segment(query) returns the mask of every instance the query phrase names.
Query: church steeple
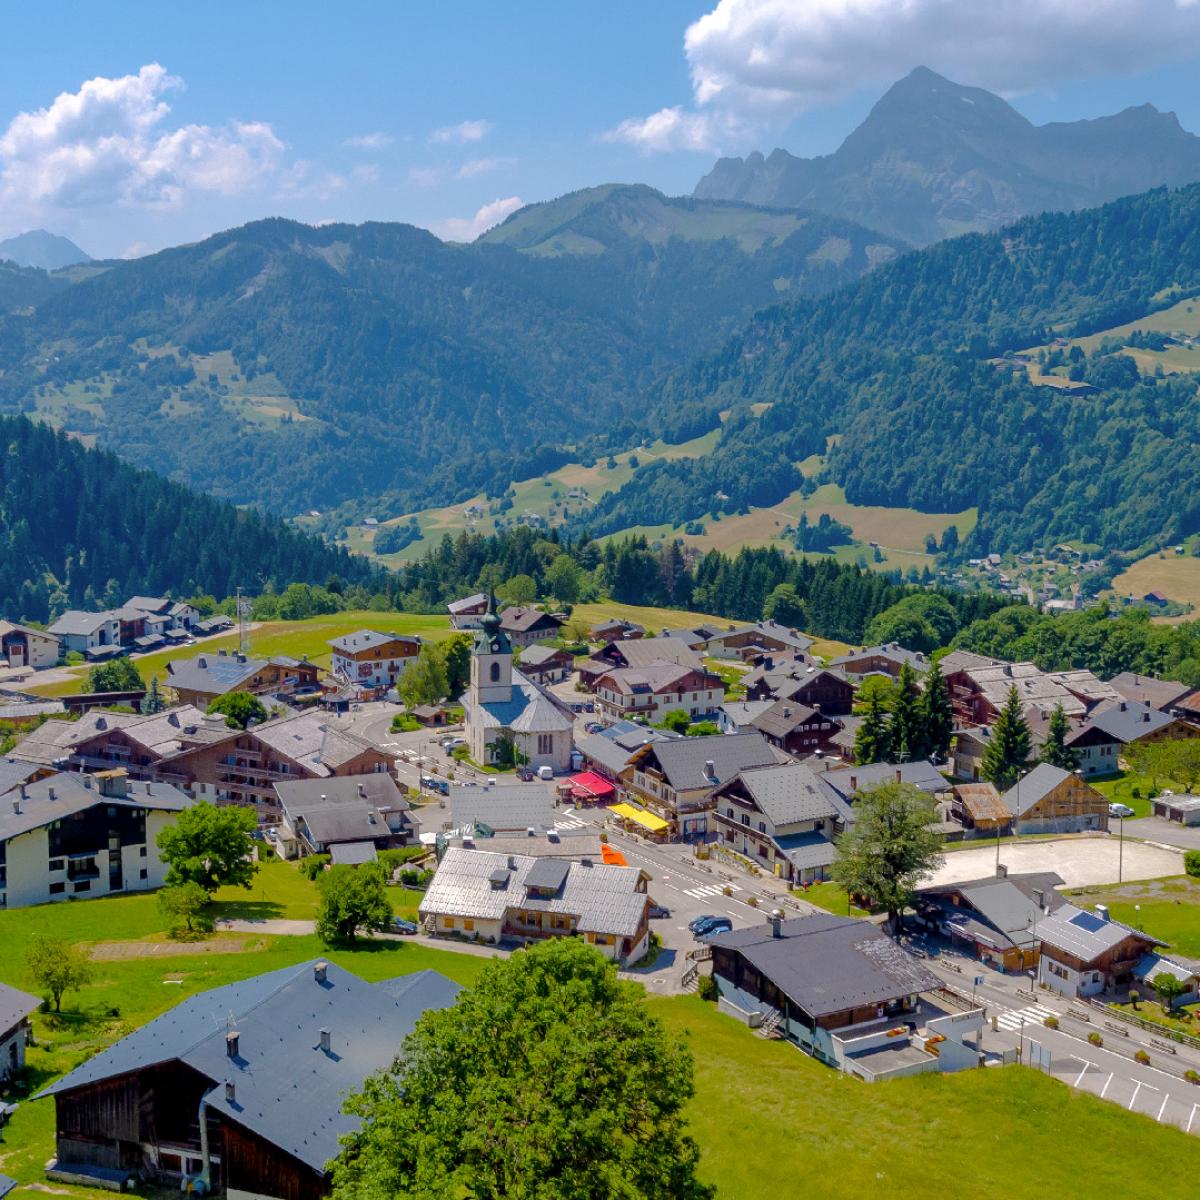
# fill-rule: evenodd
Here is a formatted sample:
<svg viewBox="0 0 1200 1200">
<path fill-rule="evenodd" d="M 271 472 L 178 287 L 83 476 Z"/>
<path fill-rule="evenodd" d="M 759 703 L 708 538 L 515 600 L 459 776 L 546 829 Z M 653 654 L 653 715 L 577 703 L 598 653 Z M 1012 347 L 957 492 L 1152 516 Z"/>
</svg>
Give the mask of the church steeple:
<svg viewBox="0 0 1200 1200">
<path fill-rule="evenodd" d="M 471 691 L 473 700 L 478 704 L 505 703 L 512 699 L 513 652 L 510 639 L 501 627 L 500 618 L 496 611 L 495 596 L 491 595 L 488 608 L 482 619 L 474 641 L 471 660 Z"/>
</svg>

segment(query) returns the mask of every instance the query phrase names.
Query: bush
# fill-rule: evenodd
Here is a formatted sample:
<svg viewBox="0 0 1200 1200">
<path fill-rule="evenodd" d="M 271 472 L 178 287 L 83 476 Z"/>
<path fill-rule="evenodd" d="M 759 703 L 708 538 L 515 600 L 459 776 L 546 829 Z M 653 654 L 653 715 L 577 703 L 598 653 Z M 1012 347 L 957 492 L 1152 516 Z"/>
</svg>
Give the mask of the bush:
<svg viewBox="0 0 1200 1200">
<path fill-rule="evenodd" d="M 392 732 L 414 732 L 422 728 L 421 723 L 408 713 L 401 713 L 393 716 L 390 727 Z"/>
<path fill-rule="evenodd" d="M 1043 1023 L 1046 1028 L 1053 1029 L 1059 1029 L 1059 1020 L 1056 1016 L 1050 1015 L 1044 1018 Z"/>
<path fill-rule="evenodd" d="M 1093 1031 L 1088 1034 L 1087 1039 L 1090 1045 L 1097 1047 L 1103 1047 L 1103 1039 L 1100 1033 L 1096 1031 Z"/>
<path fill-rule="evenodd" d="M 1132 798 L 1141 799 L 1141 790 L 1139 786 L 1135 786 L 1131 788 L 1131 794 Z"/>
<path fill-rule="evenodd" d="M 751 895 L 747 898 L 746 902 L 750 907 L 757 908 L 759 902 L 756 896 Z"/>
<path fill-rule="evenodd" d="M 1194 1069 L 1187 1069 L 1184 1073 L 1184 1079 L 1193 1084 L 1200 1084 L 1200 1073 Z"/>
<path fill-rule="evenodd" d="M 300 861 L 300 871 L 309 881 L 314 881 L 320 876 L 324 869 L 332 860 L 328 854 L 319 854 L 306 857 Z"/>
<path fill-rule="evenodd" d="M 1200 850 L 1187 850 L 1184 855 L 1184 865 L 1185 871 L 1188 876 L 1200 878 Z"/>
<path fill-rule="evenodd" d="M 718 990 L 717 985 L 714 979 L 711 975 L 699 975 L 697 979 L 697 993 L 700 999 L 711 1002 L 715 1002 L 718 997 Z"/>
<path fill-rule="evenodd" d="M 378 852 L 378 861 L 383 867 L 388 878 L 392 877 L 398 869 L 405 864 L 424 857 L 427 852 L 423 846 L 410 846 L 385 850 Z"/>
<path fill-rule="evenodd" d="M 1144 1049 L 1138 1049 L 1133 1056 L 1136 1062 L 1142 1065 L 1149 1065 L 1150 1061 L 1150 1056 Z"/>
</svg>

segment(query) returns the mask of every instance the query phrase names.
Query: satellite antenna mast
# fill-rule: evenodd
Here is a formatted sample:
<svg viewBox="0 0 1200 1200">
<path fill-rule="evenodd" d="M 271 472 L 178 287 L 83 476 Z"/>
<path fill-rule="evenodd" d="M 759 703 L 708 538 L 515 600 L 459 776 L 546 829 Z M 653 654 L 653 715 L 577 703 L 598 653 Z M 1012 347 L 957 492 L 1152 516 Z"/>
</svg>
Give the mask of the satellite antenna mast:
<svg viewBox="0 0 1200 1200">
<path fill-rule="evenodd" d="M 239 652 L 245 657 L 250 653 L 248 619 L 250 614 L 251 606 L 250 600 L 242 596 L 242 589 L 239 585 L 237 589 L 236 604 L 238 621 L 239 641 Z"/>
</svg>

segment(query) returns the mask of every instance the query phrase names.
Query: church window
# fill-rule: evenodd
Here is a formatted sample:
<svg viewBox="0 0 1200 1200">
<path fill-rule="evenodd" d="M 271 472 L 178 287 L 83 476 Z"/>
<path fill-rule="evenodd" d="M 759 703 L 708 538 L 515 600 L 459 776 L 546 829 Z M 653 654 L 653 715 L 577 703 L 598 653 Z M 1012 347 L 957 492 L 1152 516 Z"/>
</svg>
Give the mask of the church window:
<svg viewBox="0 0 1200 1200">
<path fill-rule="evenodd" d="M 493 661 L 490 666 L 490 678 L 492 682 L 498 682 L 500 678 L 500 663 Z"/>
</svg>

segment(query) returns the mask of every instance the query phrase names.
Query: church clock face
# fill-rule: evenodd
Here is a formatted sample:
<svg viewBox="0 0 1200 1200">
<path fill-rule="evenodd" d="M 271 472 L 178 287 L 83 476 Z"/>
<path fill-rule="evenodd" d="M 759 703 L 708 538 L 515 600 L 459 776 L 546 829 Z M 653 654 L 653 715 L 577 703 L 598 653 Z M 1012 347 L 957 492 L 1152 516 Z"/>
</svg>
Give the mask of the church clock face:
<svg viewBox="0 0 1200 1200">
<path fill-rule="evenodd" d="M 491 649 L 493 653 L 500 653 L 500 644 L 498 640 L 493 640 L 491 643 Z"/>
</svg>

